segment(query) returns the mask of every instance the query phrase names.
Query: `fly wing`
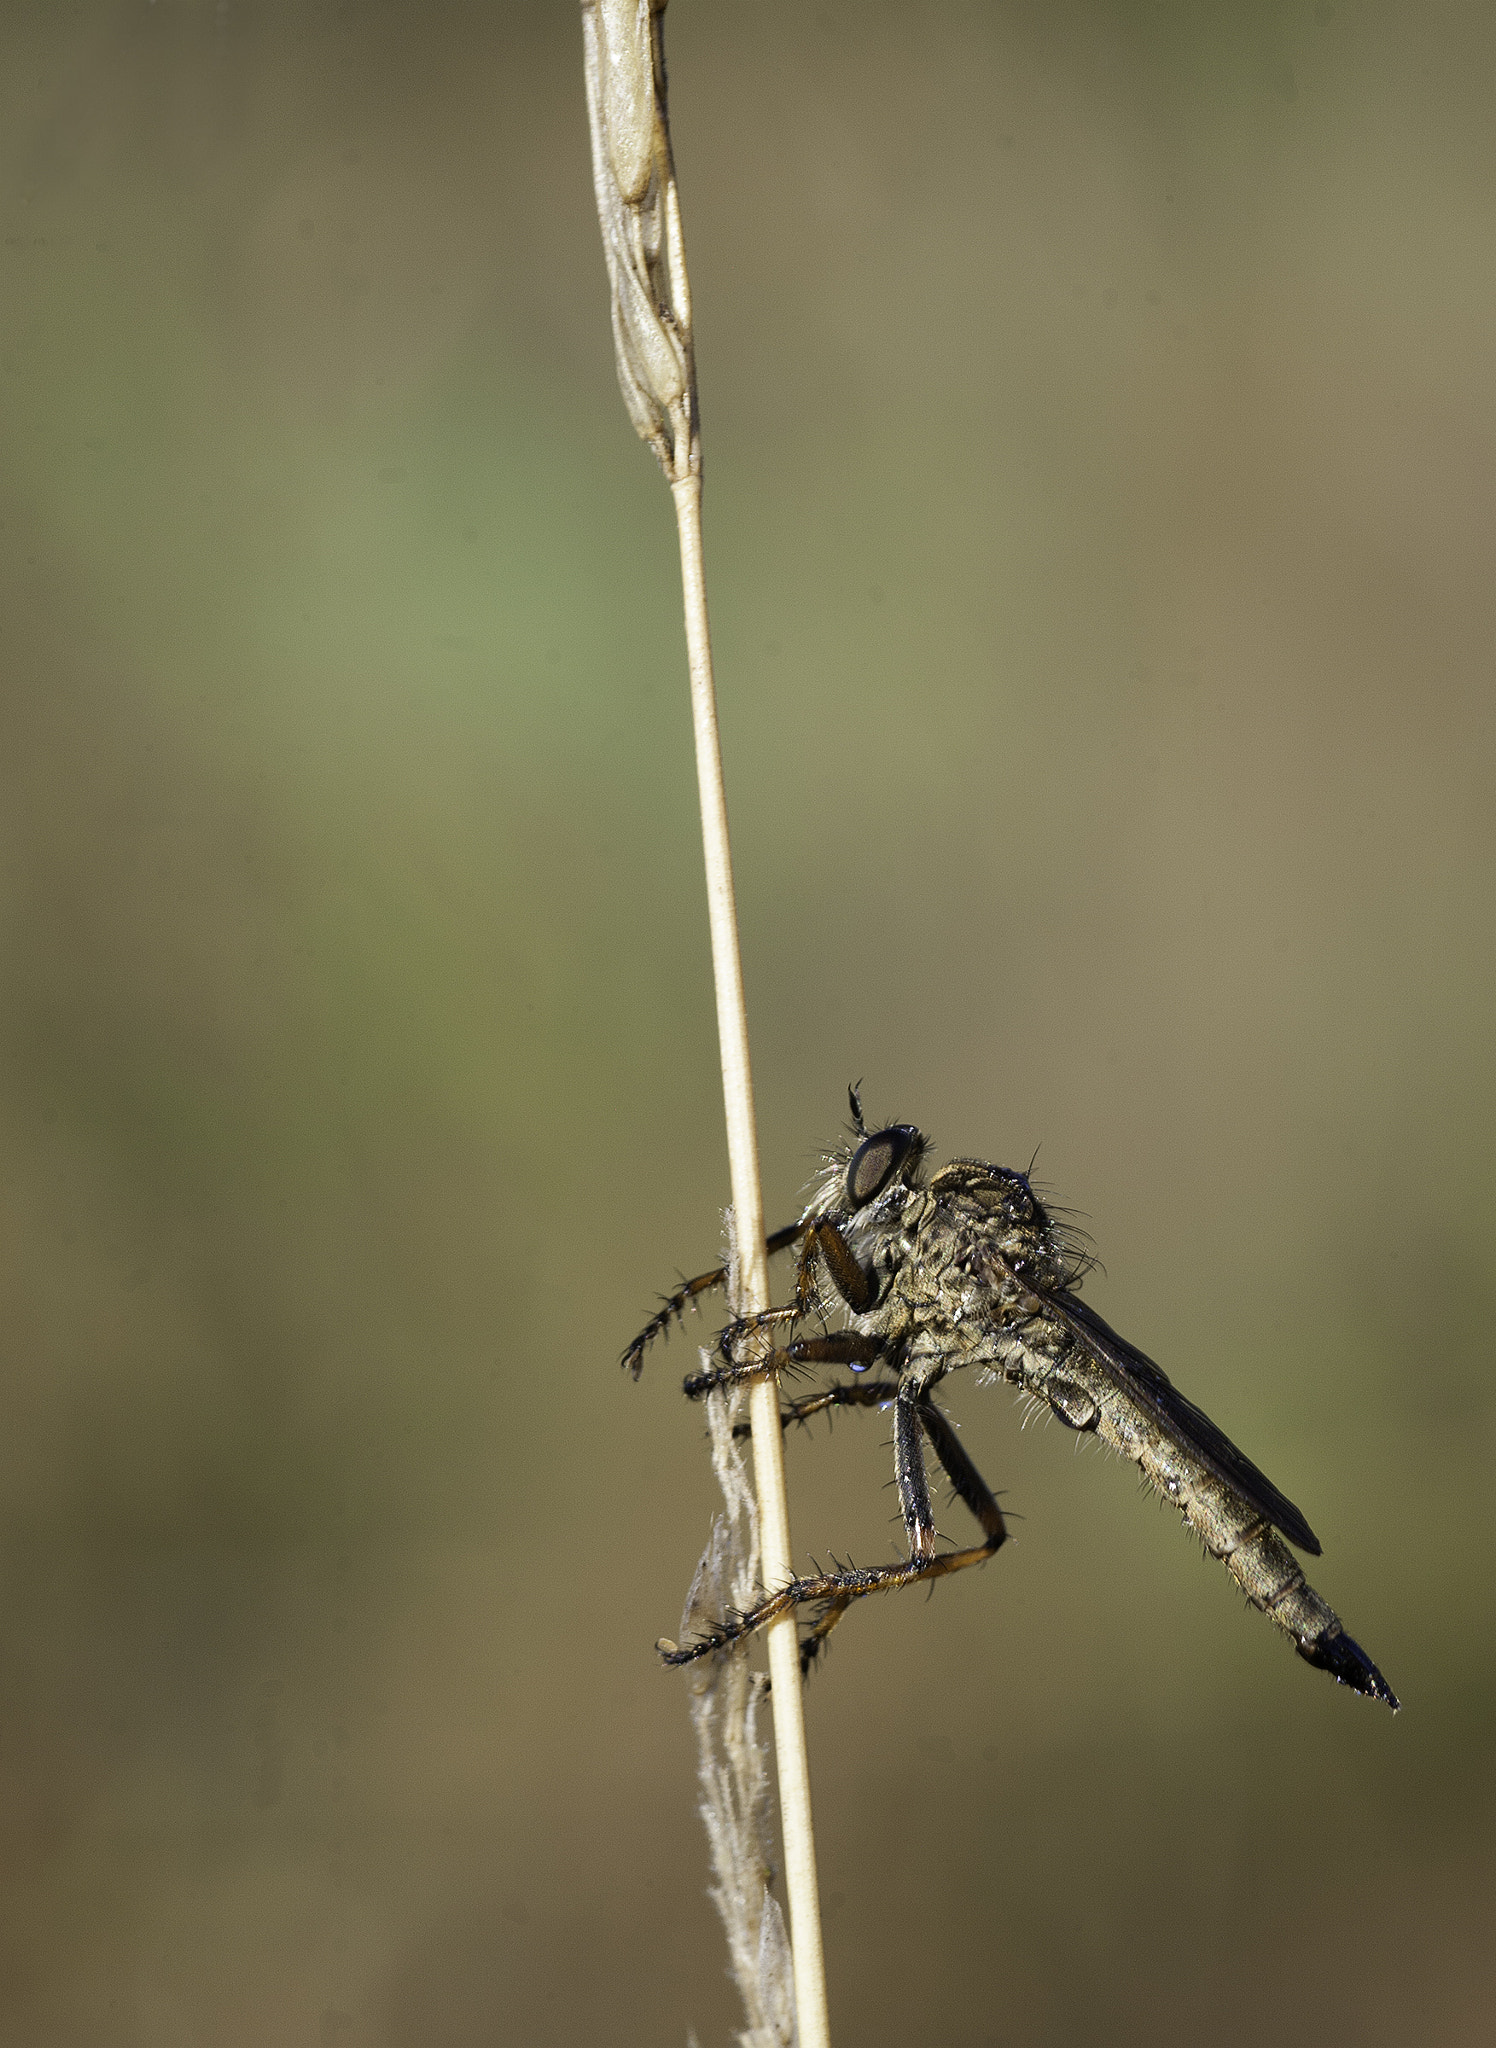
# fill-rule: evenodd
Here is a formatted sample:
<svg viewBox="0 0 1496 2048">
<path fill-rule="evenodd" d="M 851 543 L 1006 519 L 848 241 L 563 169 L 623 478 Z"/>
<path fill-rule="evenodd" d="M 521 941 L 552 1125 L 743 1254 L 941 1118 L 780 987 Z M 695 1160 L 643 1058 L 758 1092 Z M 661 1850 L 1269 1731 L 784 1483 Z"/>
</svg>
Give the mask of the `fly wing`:
<svg viewBox="0 0 1496 2048">
<path fill-rule="evenodd" d="M 1201 1410 L 1180 1393 L 1160 1368 L 1110 1327 L 1094 1310 L 1070 1292 L 1059 1292 L 1045 1297 L 1046 1303 L 1108 1377 L 1176 1440 L 1196 1455 L 1224 1482 L 1237 1492 L 1300 1549 L 1318 1557 L 1322 1548 L 1302 1514 Z"/>
</svg>

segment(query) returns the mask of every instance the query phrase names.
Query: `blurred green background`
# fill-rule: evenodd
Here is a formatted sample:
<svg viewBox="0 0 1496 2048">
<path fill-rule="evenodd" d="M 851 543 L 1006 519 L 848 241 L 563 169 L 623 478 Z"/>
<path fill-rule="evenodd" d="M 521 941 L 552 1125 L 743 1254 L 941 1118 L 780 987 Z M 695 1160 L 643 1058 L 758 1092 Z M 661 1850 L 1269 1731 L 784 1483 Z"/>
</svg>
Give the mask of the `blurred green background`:
<svg viewBox="0 0 1496 2048">
<path fill-rule="evenodd" d="M 313 0 L 11 0 L 1 16 L 0 807 L 5 837 L 0 1160 L 6 1303 L 0 1470 L 0 2032 L 28 2048 L 419 2048 L 727 2040 L 738 2013 L 706 1884 L 683 1684 L 659 1669 L 714 1501 L 678 1339 L 631 1386 L 614 1362 L 662 1286 L 715 1260 L 726 1176 L 670 500 L 615 391 L 573 8 Z M 771 1223 L 786 1220 L 859 1075 L 873 1116 L 918 1119 L 942 1150 L 1026 1163 L 1087 1221 L 1108 1271 L 1088 1293 L 1300 1501 L 1327 1546 L 1314 1578 L 1405 1699 L 1397 1720 L 1311 1673 L 1119 1467 L 959 1381 L 949 1402 L 1020 1535 L 981 1575 L 853 1614 L 808 1698 L 836 2039 L 1007 2048 L 1157 2040 L 1475 2044 L 1491 2038 L 1493 1866 L 1492 940 L 1496 458 L 1496 15 L 1479 0 L 677 1 L 668 18 L 675 128 L 699 325 L 714 613 Z M 790 1444 L 795 1540 L 806 1553 L 893 1554 L 885 1424 L 857 1418 Z"/>
</svg>

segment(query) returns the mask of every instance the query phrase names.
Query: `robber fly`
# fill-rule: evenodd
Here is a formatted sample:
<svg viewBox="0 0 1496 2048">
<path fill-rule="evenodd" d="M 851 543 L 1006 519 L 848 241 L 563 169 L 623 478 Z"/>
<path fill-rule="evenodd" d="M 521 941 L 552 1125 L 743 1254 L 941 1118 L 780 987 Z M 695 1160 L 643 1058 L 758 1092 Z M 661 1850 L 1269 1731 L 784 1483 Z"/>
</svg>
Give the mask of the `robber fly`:
<svg viewBox="0 0 1496 2048">
<path fill-rule="evenodd" d="M 1090 1432 L 1139 1466 L 1147 1482 L 1171 1502 L 1252 1603 L 1291 1638 L 1299 1655 L 1359 1692 L 1399 1708 L 1385 1678 L 1306 1579 L 1289 1545 L 1317 1557 L 1322 1548 L 1302 1514 L 1152 1362 L 1111 1328 L 1077 1293 L 1093 1262 L 1072 1231 L 1052 1219 L 1023 1172 L 963 1158 L 926 1173 L 927 1136 L 908 1123 L 867 1131 L 856 1088 L 849 1091 L 853 1138 L 830 1153 L 800 1220 L 766 1240 L 770 1253 L 800 1246 L 793 1302 L 731 1323 L 718 1340 L 719 1363 L 685 1379 L 690 1398 L 763 1375 L 842 1363 L 857 1377 L 781 1405 L 782 1426 L 837 1408 L 893 1408 L 895 1476 L 910 1555 L 887 1565 L 819 1571 L 774 1590 L 742 1614 L 726 1616 L 691 1645 L 660 1645 L 666 1663 L 684 1663 L 738 1641 L 794 1607 L 812 1610 L 799 1649 L 806 1673 L 851 1602 L 870 1594 L 945 1576 L 992 1557 L 1007 1537 L 1002 1511 L 932 1395 L 945 1375 L 970 1365 L 1011 1384 L 1073 1431 Z M 926 1441 L 984 1539 L 963 1549 L 938 1551 L 924 1456 Z M 621 1362 L 638 1378 L 646 1347 L 706 1291 L 725 1283 L 725 1267 L 682 1284 L 629 1347 Z M 827 1317 L 839 1310 L 848 1327 L 831 1331 Z M 821 1334 L 794 1334 L 814 1316 Z"/>
</svg>

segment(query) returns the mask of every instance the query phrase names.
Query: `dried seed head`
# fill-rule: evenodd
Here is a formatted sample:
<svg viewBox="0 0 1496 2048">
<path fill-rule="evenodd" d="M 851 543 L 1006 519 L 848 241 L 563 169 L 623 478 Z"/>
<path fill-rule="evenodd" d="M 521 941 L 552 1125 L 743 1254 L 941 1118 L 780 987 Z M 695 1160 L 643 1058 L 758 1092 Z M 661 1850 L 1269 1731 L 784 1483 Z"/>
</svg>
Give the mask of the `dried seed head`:
<svg viewBox="0 0 1496 2048">
<path fill-rule="evenodd" d="M 672 484 L 700 471 L 700 458 L 689 293 L 668 124 L 662 21 L 665 0 L 583 0 L 584 48 L 595 192 L 610 283 L 617 372 L 627 408 L 639 435 L 651 445 Z"/>
</svg>

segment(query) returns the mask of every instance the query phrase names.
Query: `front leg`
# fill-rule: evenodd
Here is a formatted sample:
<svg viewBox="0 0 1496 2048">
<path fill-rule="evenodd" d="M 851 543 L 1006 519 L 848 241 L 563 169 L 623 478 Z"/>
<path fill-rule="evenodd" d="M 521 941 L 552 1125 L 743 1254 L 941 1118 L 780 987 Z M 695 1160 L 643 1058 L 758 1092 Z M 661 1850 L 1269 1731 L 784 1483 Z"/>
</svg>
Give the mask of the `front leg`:
<svg viewBox="0 0 1496 2048">
<path fill-rule="evenodd" d="M 809 1291 L 816 1257 L 821 1259 L 844 1302 L 856 1313 L 866 1313 L 876 1304 L 878 1291 L 876 1275 L 860 1264 L 837 1223 L 830 1219 L 824 1219 L 807 1227 L 797 1274 L 797 1301 L 807 1314 L 815 1299 Z"/>
<path fill-rule="evenodd" d="M 657 1338 L 668 1333 L 673 1321 L 683 1319 L 686 1306 L 695 1304 L 697 1297 L 704 1292 L 726 1284 L 728 1275 L 726 1265 L 683 1282 L 672 1295 L 663 1298 L 661 1307 L 625 1351 L 619 1363 L 636 1380 L 640 1377 L 645 1350 Z M 803 1223 L 797 1222 L 766 1237 L 766 1251 L 770 1256 L 799 1241 L 805 1227 Z"/>
<path fill-rule="evenodd" d="M 738 1346 L 745 1340 L 766 1330 L 803 1321 L 817 1309 L 820 1297 L 816 1279 L 818 1267 L 823 1263 L 842 1301 L 855 1313 L 867 1313 L 876 1303 L 879 1291 L 876 1275 L 861 1265 L 837 1224 L 827 1219 L 802 1226 L 804 1233 L 793 1302 L 735 1319 L 724 1328 L 718 1339 L 718 1351 L 727 1362 L 734 1362 Z"/>
</svg>

